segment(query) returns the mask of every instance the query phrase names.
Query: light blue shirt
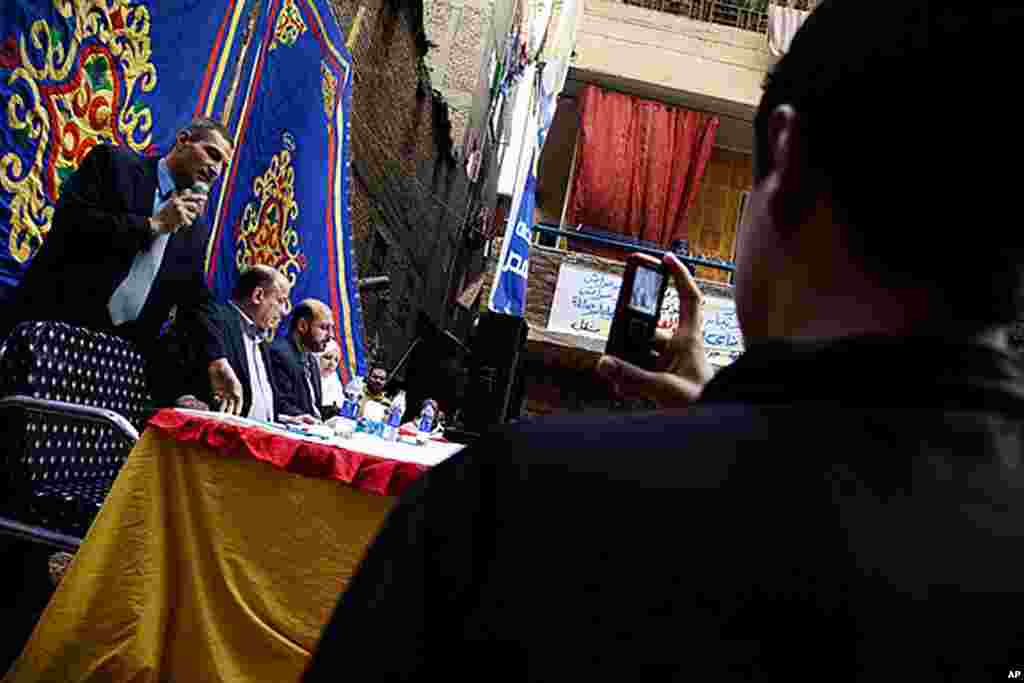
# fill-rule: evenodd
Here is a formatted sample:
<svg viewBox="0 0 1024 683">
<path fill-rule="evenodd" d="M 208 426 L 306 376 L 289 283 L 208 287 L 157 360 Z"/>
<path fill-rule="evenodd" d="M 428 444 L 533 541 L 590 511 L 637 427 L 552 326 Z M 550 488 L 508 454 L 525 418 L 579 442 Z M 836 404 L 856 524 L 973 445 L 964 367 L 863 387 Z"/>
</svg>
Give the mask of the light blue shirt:
<svg viewBox="0 0 1024 683">
<path fill-rule="evenodd" d="M 160 267 L 170 235 L 165 233 L 155 237 L 148 247 L 136 254 L 128 274 L 115 290 L 108 303 L 108 311 L 115 326 L 137 319 L 148 297 Z M 153 201 L 153 216 L 167 203 L 160 200 L 176 189 L 175 182 L 163 157 L 157 165 L 158 182 Z"/>
<path fill-rule="evenodd" d="M 169 170 L 165 158 L 161 158 L 158 163 L 157 169 L 158 177 L 158 183 L 153 202 L 153 214 L 155 215 L 162 207 L 165 202 L 161 202 L 161 197 L 167 195 L 176 189 L 175 181 Z"/>
</svg>

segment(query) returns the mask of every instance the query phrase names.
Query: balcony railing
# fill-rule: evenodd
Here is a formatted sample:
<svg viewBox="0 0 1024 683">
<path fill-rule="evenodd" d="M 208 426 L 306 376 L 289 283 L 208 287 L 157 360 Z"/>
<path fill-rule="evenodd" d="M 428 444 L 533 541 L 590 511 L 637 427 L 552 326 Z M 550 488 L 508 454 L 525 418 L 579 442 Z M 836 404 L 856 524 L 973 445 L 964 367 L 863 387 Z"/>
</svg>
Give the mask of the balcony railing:
<svg viewBox="0 0 1024 683">
<path fill-rule="evenodd" d="M 660 260 L 665 255 L 666 251 L 647 242 L 621 236 L 617 237 L 580 231 L 563 230 L 556 225 L 537 223 L 534 227 L 534 235 L 539 236 L 544 235 L 555 239 L 555 244 L 564 244 L 563 240 L 573 239 L 602 246 L 616 247 L 623 250 L 624 254 L 637 252 L 648 254 Z M 681 261 L 689 267 L 691 273 L 695 273 L 694 267 L 701 266 L 723 271 L 729 274 L 729 281 L 731 285 L 735 271 L 735 263 L 724 259 L 691 253 L 687 241 L 678 241 L 673 244 L 672 250 Z"/>
<path fill-rule="evenodd" d="M 695 20 L 723 25 L 764 34 L 767 30 L 767 8 L 770 0 L 620 0 L 626 4 L 685 17 Z M 771 4 L 780 4 L 808 11 L 812 10 L 821 0 L 789 0 Z"/>
</svg>

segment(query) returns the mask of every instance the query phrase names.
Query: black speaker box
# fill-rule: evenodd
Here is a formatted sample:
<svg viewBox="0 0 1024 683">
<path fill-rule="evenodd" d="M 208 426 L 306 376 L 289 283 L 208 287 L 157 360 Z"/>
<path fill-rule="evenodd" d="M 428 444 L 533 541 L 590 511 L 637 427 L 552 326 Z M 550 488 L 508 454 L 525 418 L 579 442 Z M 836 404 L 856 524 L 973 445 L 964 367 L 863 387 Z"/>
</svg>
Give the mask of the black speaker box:
<svg viewBox="0 0 1024 683">
<path fill-rule="evenodd" d="M 523 318 L 492 312 L 481 314 L 471 345 L 469 380 L 462 412 L 464 425 L 467 430 L 479 433 L 494 425 L 504 423 L 518 416 L 521 390 L 519 371 L 520 360 L 527 337 L 527 325 Z"/>
</svg>

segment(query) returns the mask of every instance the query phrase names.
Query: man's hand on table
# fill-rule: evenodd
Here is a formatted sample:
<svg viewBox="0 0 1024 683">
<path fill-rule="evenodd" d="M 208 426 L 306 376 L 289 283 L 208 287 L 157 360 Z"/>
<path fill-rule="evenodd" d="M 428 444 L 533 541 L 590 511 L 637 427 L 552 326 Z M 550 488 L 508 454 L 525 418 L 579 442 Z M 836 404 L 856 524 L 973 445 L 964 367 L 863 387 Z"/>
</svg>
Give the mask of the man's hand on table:
<svg viewBox="0 0 1024 683">
<path fill-rule="evenodd" d="M 671 275 L 679 297 L 680 306 L 678 327 L 673 334 L 665 330 L 657 330 L 654 346 L 657 356 L 654 371 L 649 371 L 610 355 L 604 355 L 599 360 L 595 370 L 611 384 L 616 394 L 622 398 L 653 400 L 659 407 L 668 408 L 689 405 L 697 399 L 712 374 L 704 352 L 702 329 L 702 293 L 686 267 L 673 254 L 666 254 L 663 262 Z"/>
<path fill-rule="evenodd" d="M 241 384 L 226 358 L 221 358 L 211 362 L 208 367 L 209 382 L 211 387 L 217 411 L 234 415 L 240 415 L 243 407 L 243 390 Z"/>
<path fill-rule="evenodd" d="M 210 406 L 206 403 L 198 399 L 192 395 L 184 395 L 175 400 L 175 407 L 204 411 L 210 411 Z"/>
</svg>

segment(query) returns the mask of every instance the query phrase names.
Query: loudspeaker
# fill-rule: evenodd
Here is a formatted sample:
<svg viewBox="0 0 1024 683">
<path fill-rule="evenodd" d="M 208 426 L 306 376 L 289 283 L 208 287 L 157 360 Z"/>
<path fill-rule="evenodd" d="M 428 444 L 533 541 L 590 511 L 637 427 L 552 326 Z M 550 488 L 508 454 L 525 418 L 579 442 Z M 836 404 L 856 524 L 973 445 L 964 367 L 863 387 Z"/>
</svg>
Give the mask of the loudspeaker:
<svg viewBox="0 0 1024 683">
<path fill-rule="evenodd" d="M 469 381 L 462 413 L 465 429 L 479 433 L 494 425 L 501 424 L 518 416 L 520 400 L 512 399 L 522 391 L 514 391 L 519 383 L 518 374 L 520 359 L 527 337 L 527 325 L 524 318 L 486 311 L 480 318 L 471 345 Z"/>
</svg>

